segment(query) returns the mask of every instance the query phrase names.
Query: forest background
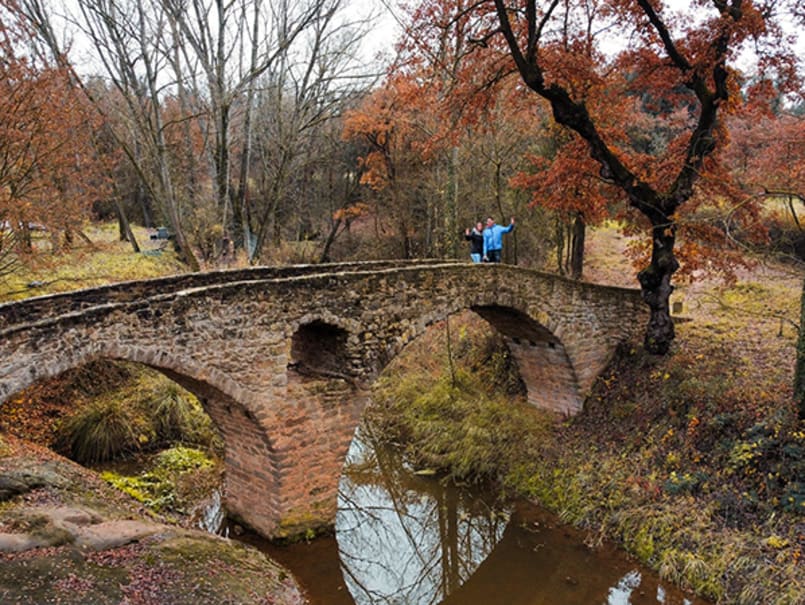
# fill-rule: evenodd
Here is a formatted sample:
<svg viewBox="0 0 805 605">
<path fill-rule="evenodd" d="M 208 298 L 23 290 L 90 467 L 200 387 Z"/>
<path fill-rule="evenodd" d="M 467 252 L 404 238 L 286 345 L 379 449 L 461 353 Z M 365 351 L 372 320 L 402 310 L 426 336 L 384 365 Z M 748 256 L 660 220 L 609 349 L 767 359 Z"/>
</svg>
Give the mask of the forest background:
<svg viewBox="0 0 805 605">
<path fill-rule="evenodd" d="M 159 229 L 153 237 L 171 240 L 179 262 L 192 271 L 219 266 L 379 258 L 466 257 L 463 230 L 487 216 L 520 219 L 503 257 L 506 262 L 550 269 L 578 280 L 583 274 L 585 229 L 612 220 L 630 238 L 629 253 L 651 315 L 643 343 L 649 353 L 667 354 L 675 335 L 670 313 L 671 281 L 716 274 L 728 282 L 760 256 L 784 254 L 797 263 L 802 251 L 800 218 L 805 166 L 802 41 L 797 32 L 805 17 L 800 1 L 669 2 L 598 0 L 505 3 L 501 0 L 465 4 L 462 0 L 404 5 L 395 14 L 401 28 L 392 53 L 366 64 L 365 43 L 378 30 L 376 14 L 349 7 L 345 0 L 311 0 L 301 3 L 249 1 L 161 0 L 127 5 L 105 0 L 77 0 L 55 9 L 42 0 L 3 0 L 0 132 L 0 278 L 10 279 L 22 269 L 69 248 L 90 220 L 117 218 L 121 238 L 140 251 L 131 223 Z M 9 297 L 29 294 L 22 288 L 9 287 Z"/>
<path fill-rule="evenodd" d="M 802 281 L 801 203 L 805 198 L 805 111 L 801 41 L 789 31 L 805 23 L 802 2 L 690 2 L 680 6 L 645 0 L 585 0 L 519 3 L 443 1 L 399 8 L 399 35 L 386 56 L 368 61 L 364 45 L 379 27 L 371 14 L 349 8 L 343 0 L 273 1 L 152 0 L 143 2 L 84 0 L 52 7 L 39 0 L 0 0 L 0 296 L 5 300 L 99 283 L 109 277 L 81 251 L 102 247 L 94 222 L 114 222 L 136 261 L 119 276 L 146 276 L 150 261 L 176 258 L 175 271 L 267 264 L 385 258 L 437 257 L 469 260 L 463 230 L 490 214 L 501 223 L 516 215 L 518 228 L 506 238 L 504 261 L 580 278 L 607 276 L 605 282 L 651 289 L 656 280 L 657 319 L 667 318 L 671 284 L 717 278 L 732 286 L 746 268 L 772 256 Z M 632 552 L 664 570 L 664 575 L 724 602 L 802 602 L 803 406 L 792 406 L 788 381 L 793 352 L 774 336 L 790 328 L 790 296 L 764 282 L 739 285 L 690 313 L 696 321 L 680 325 L 681 339 L 666 359 L 631 350 L 598 385 L 584 418 L 557 431 L 560 448 L 530 456 L 541 468 L 514 461 L 500 475 L 527 484 L 529 495 L 558 510 L 566 520 L 617 536 Z M 601 225 L 619 255 L 624 248 L 645 280 L 623 275 L 620 263 L 585 264 L 586 232 Z M 674 332 L 648 343 L 667 353 Z M 66 257 L 75 266 L 67 278 L 55 270 Z M 595 509 L 583 495 L 605 494 Z M 743 321 L 729 324 L 727 311 L 738 313 Z M 498 445 L 482 448 L 502 459 Z M 739 530 L 751 536 L 738 548 Z"/>
<path fill-rule="evenodd" d="M 364 48 L 377 25 L 376 15 L 356 12 L 342 0 L 316 0 L 300 3 L 165 1 L 130 4 L 83 0 L 56 9 L 39 0 L 3 2 L 0 198 L 0 276 L 37 254 L 30 229 L 46 228 L 49 253 L 68 248 L 87 220 L 117 218 L 122 236 L 140 249 L 128 223 L 168 227 L 180 259 L 191 271 L 239 259 L 252 264 L 356 258 L 465 257 L 463 230 L 489 215 L 502 222 L 515 215 L 520 223 L 505 260 L 581 276 L 584 228 L 614 218 L 629 232 L 648 227 L 617 181 L 590 158 L 589 142 L 555 121 L 553 107 L 523 86 L 494 27 L 491 3 L 440 2 L 399 10 L 400 28 L 394 52 L 367 62 Z M 802 62 L 796 56 L 797 41 L 777 20 L 803 19 L 797 2 L 754 7 L 730 34 L 729 52 L 719 58 L 730 71 L 717 123 L 707 132 L 715 151 L 686 152 L 702 119 L 696 92 L 663 64 L 666 50 L 642 15 L 627 15 L 621 3 L 583 2 L 567 10 L 545 9 L 541 54 L 549 64 L 546 73 L 588 109 L 613 152 L 656 190 L 672 188 L 680 157 L 709 158 L 696 169 L 695 191 L 683 217 L 675 217 L 684 241 L 679 253 L 685 275 L 707 268 L 727 274 L 742 261 L 748 242 L 764 242 L 773 224 L 758 218 L 768 197 L 796 202 L 802 195 Z M 688 42 L 675 47 L 691 56 L 688 72 L 708 69 L 720 23 L 699 7 L 693 20 L 672 4 L 661 13 L 666 27 L 681 40 L 702 37 L 701 49 Z M 644 263 L 651 243 L 648 238 L 632 252 Z M 626 31 L 630 42 L 612 45 Z"/>
</svg>

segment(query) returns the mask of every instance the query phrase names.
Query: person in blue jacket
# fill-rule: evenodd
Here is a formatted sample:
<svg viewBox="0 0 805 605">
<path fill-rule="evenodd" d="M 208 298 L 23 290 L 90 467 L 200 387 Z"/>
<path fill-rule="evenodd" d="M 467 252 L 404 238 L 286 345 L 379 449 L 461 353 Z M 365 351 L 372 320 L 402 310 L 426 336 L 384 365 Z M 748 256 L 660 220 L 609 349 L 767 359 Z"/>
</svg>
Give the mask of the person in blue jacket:
<svg viewBox="0 0 805 605">
<path fill-rule="evenodd" d="M 501 263 L 502 242 L 504 233 L 508 233 L 514 229 L 516 219 L 512 217 L 508 226 L 504 227 L 497 225 L 492 217 L 488 217 L 486 223 L 486 227 L 483 232 L 483 262 Z"/>
</svg>

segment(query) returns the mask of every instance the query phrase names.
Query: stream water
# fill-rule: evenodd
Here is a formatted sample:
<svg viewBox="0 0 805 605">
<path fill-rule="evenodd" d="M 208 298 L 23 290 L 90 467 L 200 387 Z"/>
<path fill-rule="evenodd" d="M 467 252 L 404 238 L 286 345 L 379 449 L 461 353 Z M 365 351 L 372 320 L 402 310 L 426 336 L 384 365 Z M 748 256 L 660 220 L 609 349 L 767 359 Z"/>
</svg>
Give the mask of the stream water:
<svg viewBox="0 0 805 605">
<path fill-rule="evenodd" d="M 292 572 L 313 605 L 570 605 L 704 605 L 704 601 L 682 594 L 611 546 L 587 548 L 584 533 L 565 527 L 544 511 L 526 502 L 504 503 L 478 490 L 444 485 L 434 477 L 416 474 L 388 447 L 370 445 L 369 440 L 355 437 L 340 484 L 335 536 L 279 547 L 248 533 L 238 538 L 260 548 Z"/>
</svg>

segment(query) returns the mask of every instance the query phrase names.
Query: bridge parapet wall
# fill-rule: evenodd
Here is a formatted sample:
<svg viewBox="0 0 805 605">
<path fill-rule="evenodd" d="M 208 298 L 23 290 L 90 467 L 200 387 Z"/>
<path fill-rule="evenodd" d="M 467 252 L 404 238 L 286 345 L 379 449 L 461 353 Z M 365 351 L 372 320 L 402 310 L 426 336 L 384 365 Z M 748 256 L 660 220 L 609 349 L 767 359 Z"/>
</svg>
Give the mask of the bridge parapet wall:
<svg viewBox="0 0 805 605">
<path fill-rule="evenodd" d="M 61 293 L 33 297 L 18 301 L 0 304 L 0 330 L 18 324 L 29 323 L 100 305 L 121 302 L 131 302 L 156 295 L 196 288 L 241 282 L 249 282 L 302 276 L 318 273 L 352 272 L 371 271 L 410 265 L 412 261 L 383 260 L 356 262 L 263 267 L 193 273 L 119 283 Z M 420 264 L 444 264 L 444 260 L 426 259 L 415 263 Z"/>
</svg>

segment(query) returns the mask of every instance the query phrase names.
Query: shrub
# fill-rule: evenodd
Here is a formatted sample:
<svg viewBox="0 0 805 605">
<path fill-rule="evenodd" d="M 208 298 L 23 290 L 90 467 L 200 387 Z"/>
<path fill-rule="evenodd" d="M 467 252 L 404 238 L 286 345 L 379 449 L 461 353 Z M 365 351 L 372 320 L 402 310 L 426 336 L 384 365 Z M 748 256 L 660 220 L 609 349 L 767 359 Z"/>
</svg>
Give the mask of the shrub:
<svg viewBox="0 0 805 605">
<path fill-rule="evenodd" d="M 197 398 L 174 383 L 164 378 L 160 377 L 149 395 L 138 404 L 151 417 L 157 437 L 163 443 L 185 443 L 199 445 L 215 451 L 223 451 L 223 443 L 209 417 L 205 413 Z"/>
<path fill-rule="evenodd" d="M 193 448 L 178 446 L 160 452 L 156 457 L 156 468 L 167 473 L 181 473 L 195 470 L 212 468 L 215 464 L 203 451 Z"/>
<path fill-rule="evenodd" d="M 85 464 L 107 461 L 126 453 L 135 452 L 154 438 L 153 429 L 147 420 L 124 402 L 114 397 L 108 397 L 92 401 L 64 419 L 57 432 L 54 447 L 72 459 Z"/>
</svg>

